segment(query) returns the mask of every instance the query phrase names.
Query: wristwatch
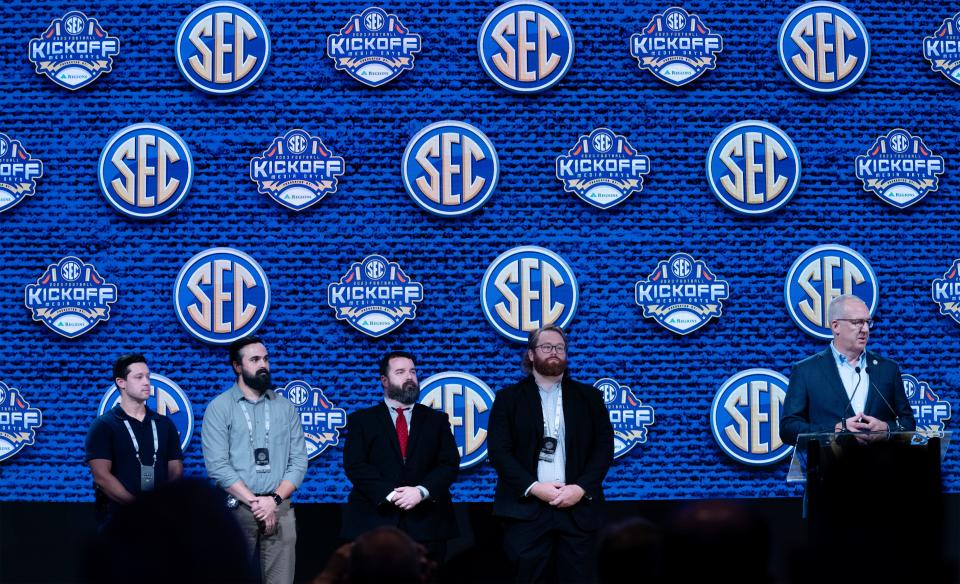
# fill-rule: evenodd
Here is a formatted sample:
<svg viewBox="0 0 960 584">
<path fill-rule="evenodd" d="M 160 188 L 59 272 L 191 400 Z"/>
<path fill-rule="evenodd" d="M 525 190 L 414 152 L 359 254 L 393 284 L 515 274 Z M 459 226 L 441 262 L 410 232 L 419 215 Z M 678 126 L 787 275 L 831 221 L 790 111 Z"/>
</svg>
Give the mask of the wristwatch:
<svg viewBox="0 0 960 584">
<path fill-rule="evenodd" d="M 274 492 L 272 495 L 273 499 L 278 507 L 283 503 L 283 498 L 278 494 Z"/>
</svg>

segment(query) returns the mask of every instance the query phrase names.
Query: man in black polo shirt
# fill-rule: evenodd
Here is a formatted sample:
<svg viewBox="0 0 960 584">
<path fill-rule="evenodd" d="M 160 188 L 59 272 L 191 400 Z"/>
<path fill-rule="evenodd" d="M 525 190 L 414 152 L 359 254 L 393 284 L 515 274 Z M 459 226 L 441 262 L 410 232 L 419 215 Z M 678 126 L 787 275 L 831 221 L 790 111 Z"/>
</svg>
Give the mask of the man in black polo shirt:
<svg viewBox="0 0 960 584">
<path fill-rule="evenodd" d="M 181 477 L 183 470 L 183 457 L 178 432 L 172 421 L 145 407 L 150 394 L 150 374 L 145 358 L 137 353 L 119 357 L 113 365 L 113 375 L 121 397 L 119 404 L 95 420 L 86 437 L 86 459 L 92 472 L 96 489 L 97 522 L 102 526 L 106 524 L 118 506 L 132 503 L 139 494 Z"/>
</svg>

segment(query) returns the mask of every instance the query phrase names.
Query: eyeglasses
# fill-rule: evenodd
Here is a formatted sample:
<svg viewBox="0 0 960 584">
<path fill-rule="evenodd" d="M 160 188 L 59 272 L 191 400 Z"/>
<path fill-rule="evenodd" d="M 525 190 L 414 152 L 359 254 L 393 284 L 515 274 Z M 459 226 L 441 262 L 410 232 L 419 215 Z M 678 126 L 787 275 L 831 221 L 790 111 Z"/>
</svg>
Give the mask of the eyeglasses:
<svg viewBox="0 0 960 584">
<path fill-rule="evenodd" d="M 876 321 L 872 319 L 850 319 L 842 318 L 840 319 L 834 319 L 836 320 L 849 322 L 854 328 L 859 329 L 866 325 L 868 329 L 872 329 L 876 323 Z"/>
<path fill-rule="evenodd" d="M 547 354 L 553 353 L 560 354 L 565 354 L 566 349 L 565 345 L 558 344 L 558 345 L 542 344 L 535 347 L 540 353 Z"/>
</svg>

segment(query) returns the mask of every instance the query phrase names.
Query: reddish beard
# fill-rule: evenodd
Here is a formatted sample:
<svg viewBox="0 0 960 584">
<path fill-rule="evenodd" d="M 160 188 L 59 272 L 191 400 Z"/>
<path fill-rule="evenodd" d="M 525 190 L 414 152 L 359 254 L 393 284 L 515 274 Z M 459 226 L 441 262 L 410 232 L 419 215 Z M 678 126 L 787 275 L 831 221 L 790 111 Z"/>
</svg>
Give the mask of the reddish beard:
<svg viewBox="0 0 960 584">
<path fill-rule="evenodd" d="M 565 372 L 567 364 L 565 357 L 560 357 L 556 355 L 551 355 L 547 357 L 543 358 L 538 354 L 534 354 L 533 366 L 536 371 L 542 375 L 549 377 L 554 377 L 562 375 Z"/>
</svg>

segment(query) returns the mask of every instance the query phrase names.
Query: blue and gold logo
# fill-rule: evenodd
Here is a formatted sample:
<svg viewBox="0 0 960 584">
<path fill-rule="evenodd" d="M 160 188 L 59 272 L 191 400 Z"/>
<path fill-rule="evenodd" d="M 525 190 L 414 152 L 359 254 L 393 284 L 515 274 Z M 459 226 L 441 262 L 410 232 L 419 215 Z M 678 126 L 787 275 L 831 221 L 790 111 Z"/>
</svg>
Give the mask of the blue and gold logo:
<svg viewBox="0 0 960 584">
<path fill-rule="evenodd" d="M 748 215 L 761 215 L 771 213 L 783 207 L 795 193 L 798 187 L 801 173 L 800 155 L 792 141 L 780 128 L 762 121 L 749 120 L 732 124 L 720 132 L 714 140 L 708 152 L 706 170 L 709 186 L 721 203 L 736 212 Z"/>
<path fill-rule="evenodd" d="M 39 409 L 31 407 L 18 389 L 8 387 L 4 382 L 0 381 L 0 462 L 10 459 L 20 452 L 24 447 L 34 444 L 36 433 L 36 429 L 42 426 L 42 414 Z"/>
<path fill-rule="evenodd" d="M 71 90 L 77 90 L 90 84 L 102 75 L 112 71 L 113 59 L 120 51 L 120 40 L 116 37 L 112 37 L 101 27 L 96 19 L 88 18 L 84 13 L 72 10 L 59 19 L 54 19 L 41 36 L 30 40 L 29 45 L 29 61 L 35 65 L 36 73 L 44 75 L 57 84 Z"/>
<path fill-rule="evenodd" d="M 566 74 L 572 65 L 575 47 L 572 31 L 565 18 L 551 5 L 535 0 L 513 0 L 498 7 L 485 19 L 478 36 L 478 54 L 483 69 L 494 82 L 509 90 L 520 93 L 534 93 L 546 90 L 559 82 Z"/>
<path fill-rule="evenodd" d="M 466 469 L 477 465 L 487 458 L 487 446 L 486 441 L 489 422 L 489 412 L 492 407 L 495 396 L 493 392 L 483 381 L 466 373 L 451 371 L 431 376 L 421 384 L 419 403 L 447 414 L 460 456 L 460 469 Z"/>
<path fill-rule="evenodd" d="M 62 258 L 57 264 L 51 264 L 34 284 L 25 287 L 25 305 L 31 312 L 34 320 L 42 322 L 53 331 L 68 338 L 74 338 L 88 332 L 100 322 L 110 319 L 110 304 L 117 302 L 117 289 L 115 285 L 107 283 L 92 264 L 88 264 L 73 256 Z"/>
<path fill-rule="evenodd" d="M 458 121 L 442 121 L 430 125 L 418 132 L 409 142 L 402 159 L 402 176 L 407 192 L 415 202 L 429 212 L 441 216 L 450 217 L 466 215 L 483 205 L 495 190 L 499 177 L 500 166 L 496 150 L 490 140 L 477 127 Z"/>
<path fill-rule="evenodd" d="M 841 92 L 853 86 L 865 73 L 869 61 L 871 49 L 867 29 L 855 14 L 843 6 L 832 2 L 817 1 L 805 4 L 792 12 L 784 21 L 779 33 L 778 50 L 780 61 L 786 73 L 795 83 L 814 93 L 829 94 Z"/>
<path fill-rule="evenodd" d="M 248 88 L 262 76 L 268 64 L 271 50 L 269 33 L 264 23 L 254 11 L 239 3 L 228 1 L 218 1 L 206 4 L 192 12 L 180 26 L 175 43 L 176 60 L 181 73 L 190 84 L 203 91 L 214 94 L 233 94 Z"/>
<path fill-rule="evenodd" d="M 648 429 L 655 421 L 654 409 L 647 405 L 643 405 L 642 401 L 636 397 L 630 387 L 622 385 L 614 379 L 608 378 L 603 378 L 596 381 L 593 386 L 601 392 L 607 408 L 614 433 L 614 458 L 618 458 L 624 455 L 637 445 L 646 443 L 648 438 Z"/>
<path fill-rule="evenodd" d="M 98 179 L 101 191 L 106 199 L 115 210 L 129 216 L 142 219 L 154 218 L 170 213 L 183 202 L 192 184 L 194 173 L 194 164 L 190 150 L 180 136 L 170 129 L 158 124 L 143 123 L 128 126 L 109 139 L 100 156 L 98 166 Z"/>
<path fill-rule="evenodd" d="M 345 71 L 356 80 L 371 87 L 383 85 L 396 78 L 405 71 L 413 69 L 415 54 L 421 51 L 421 36 L 409 32 L 397 15 L 390 14 L 378 7 L 370 7 L 357 15 L 353 15 L 339 33 L 329 35 L 327 39 L 327 56 L 334 59 L 336 69 Z"/>
<path fill-rule="evenodd" d="M 949 316 L 958 324 L 960 324 L 960 259 L 956 259 L 942 278 L 933 279 L 932 288 L 932 295 L 933 301 L 939 305 L 941 314 Z"/>
<path fill-rule="evenodd" d="M 903 374 L 902 378 L 906 397 L 911 406 L 916 424 L 916 432 L 927 435 L 935 435 L 944 431 L 946 427 L 946 421 L 951 418 L 952 410 L 950 402 L 942 399 L 931 389 L 929 383 L 920 381 L 915 376 Z"/>
<path fill-rule="evenodd" d="M 481 284 L 481 304 L 484 315 L 497 332 L 514 341 L 526 342 L 531 331 L 550 325 L 554 325 L 566 328 L 573 319 L 579 299 L 578 283 L 572 269 L 563 258 L 549 250 L 534 246 L 523 246 L 506 251 L 495 259 L 487 269 Z"/>
<path fill-rule="evenodd" d="M 898 208 L 905 208 L 919 201 L 927 194 L 938 189 L 938 175 L 944 174 L 944 159 L 933 154 L 920 137 L 913 136 L 906 130 L 897 128 L 878 138 L 865 155 L 856 156 L 856 176 L 863 182 L 864 190 L 872 192 L 886 202 Z"/>
<path fill-rule="evenodd" d="M 659 79 L 671 85 L 679 87 L 693 81 L 716 66 L 716 54 L 723 50 L 723 40 L 720 35 L 712 34 L 699 16 L 689 14 L 684 8 L 672 7 L 662 13 L 655 15 L 641 33 L 632 35 L 630 39 L 631 55 L 639 60 L 639 69 L 649 71 Z"/>
<path fill-rule="evenodd" d="M 739 372 L 725 381 L 716 394 L 711 407 L 711 430 L 716 441 L 725 454 L 738 462 L 753 466 L 771 465 L 783 460 L 792 453 L 793 447 L 786 444 L 780 439 L 780 426 L 781 412 L 790 380 L 777 372 L 767 369 L 754 368 Z"/>
<path fill-rule="evenodd" d="M 638 281 L 635 287 L 635 301 L 642 308 L 644 318 L 652 318 L 662 326 L 675 333 L 685 335 L 701 328 L 714 318 L 722 316 L 722 300 L 729 297 L 729 283 L 714 275 L 704 262 L 684 253 L 676 253 L 665 261 L 661 261 L 648 278 Z"/>
<path fill-rule="evenodd" d="M 314 459 L 330 447 L 340 445 L 340 429 L 346 426 L 346 413 L 344 409 L 335 407 L 333 403 L 328 400 L 320 388 L 312 387 L 307 381 L 295 380 L 290 382 L 283 388 L 274 390 L 277 394 L 289 400 L 298 410 L 305 439 L 308 460 Z"/>
<path fill-rule="evenodd" d="M 580 136 L 575 146 L 566 154 L 556 158 L 556 177 L 563 182 L 565 191 L 574 193 L 588 203 L 603 210 L 621 203 L 634 192 L 640 192 L 643 188 L 643 176 L 650 172 L 650 161 L 648 157 L 640 154 L 625 137 L 605 128 L 597 128 L 587 136 Z"/>
<path fill-rule="evenodd" d="M 36 192 L 36 180 L 43 176 L 43 164 L 41 160 L 33 158 L 24 148 L 20 141 L 9 138 L 6 134 L 0 133 L 0 213 L 12 208 L 28 196 L 33 196 Z"/>
<path fill-rule="evenodd" d="M 945 19 L 941 25 L 933 35 L 923 39 L 923 56 L 930 61 L 932 70 L 941 73 L 954 83 L 960 84 L 960 31 L 960 13 L 956 13 L 952 18 Z"/>
<path fill-rule="evenodd" d="M 265 321 L 270 305 L 271 292 L 267 276 L 257 262 L 247 254 L 231 248 L 211 248 L 192 257 L 180 270 L 174 285 L 174 305 L 178 319 L 191 335 L 204 342 L 220 345 L 227 345 L 238 339 L 253 334 Z"/>
<path fill-rule="evenodd" d="M 804 332 L 820 339 L 831 340 L 833 335 L 827 309 L 831 301 L 840 295 L 852 294 L 863 300 L 872 315 L 879 301 L 879 290 L 877 277 L 871 266 L 863 256 L 849 248 L 838 245 L 828 244 L 812 248 L 803 253 L 792 265 L 785 280 L 785 300 L 788 311 L 793 320 Z"/>
<path fill-rule="evenodd" d="M 250 179 L 257 183 L 259 192 L 270 196 L 273 200 L 294 211 L 301 211 L 318 202 L 327 194 L 336 191 L 338 184 L 337 177 L 344 174 L 344 159 L 335 155 L 316 137 L 301 129 L 294 129 L 275 139 L 261 155 L 250 160 Z"/>
<path fill-rule="evenodd" d="M 352 264 L 339 281 L 328 285 L 328 305 L 335 310 L 337 319 L 346 321 L 357 330 L 372 337 L 379 337 L 393 331 L 405 322 L 416 318 L 416 303 L 423 301 L 423 286 L 406 275 L 400 266 L 380 255 L 370 255 L 360 262 Z"/>
<path fill-rule="evenodd" d="M 171 420 L 176 428 L 179 436 L 181 449 L 185 452 L 193 435 L 195 420 L 192 405 L 186 394 L 177 384 L 167 377 L 151 372 L 150 377 L 150 394 L 146 405 L 158 414 Z M 113 383 L 105 393 L 100 402 L 97 415 L 101 416 L 120 403 L 121 395 L 117 386 Z"/>
</svg>

